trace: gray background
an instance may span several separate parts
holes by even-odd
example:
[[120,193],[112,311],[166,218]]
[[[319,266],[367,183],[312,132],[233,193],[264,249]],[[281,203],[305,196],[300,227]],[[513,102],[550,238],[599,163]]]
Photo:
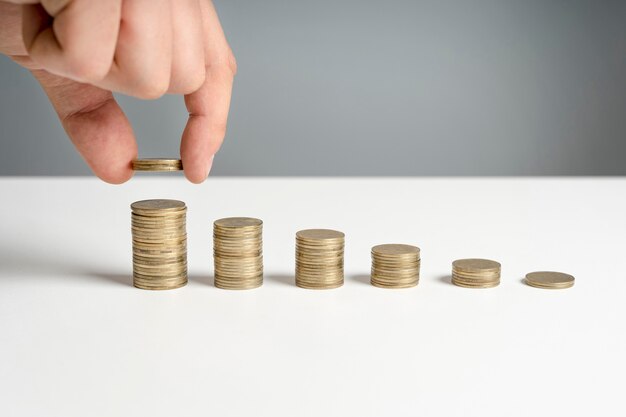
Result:
[[[531,0],[381,1],[216,0],[216,5],[239,65],[226,140],[215,161],[213,174],[225,175],[626,175],[626,1]],[[90,173],[67,139],[42,91],[29,74],[5,57],[0,57],[0,175],[64,175]],[[181,98],[170,96],[151,102],[119,97],[133,124],[142,156],[178,156],[179,137],[187,117]]]

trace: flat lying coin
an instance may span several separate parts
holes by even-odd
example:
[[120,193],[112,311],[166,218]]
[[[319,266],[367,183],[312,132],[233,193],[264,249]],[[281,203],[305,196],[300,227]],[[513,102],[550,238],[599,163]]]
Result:
[[563,289],[572,287],[574,285],[575,279],[572,275],[558,272],[548,271],[539,271],[528,273],[525,278],[525,283],[530,286],[538,288],[549,289]]
[[[176,200],[162,199],[154,199],[150,200],[143,200],[135,202],[131,204],[131,209],[135,214],[140,213],[149,216],[156,216],[160,215],[165,216],[172,216],[178,214],[173,212],[178,212],[184,210],[186,207],[184,202]],[[185,216],[181,212],[180,216]]]
[[486,259],[470,258],[471,259],[460,259],[453,262],[453,268],[458,271],[477,272],[495,271],[499,271],[501,267],[501,264],[495,261],[490,260]]
[[305,229],[307,230],[302,230],[296,233],[296,237],[301,239],[303,241],[320,241],[340,240],[342,243],[345,236],[344,233],[338,231],[327,229]]
[[132,161],[132,166],[133,170],[138,171],[163,172],[175,171],[179,171],[183,169],[182,162],[180,159],[170,159],[148,158],[143,159],[136,159]]

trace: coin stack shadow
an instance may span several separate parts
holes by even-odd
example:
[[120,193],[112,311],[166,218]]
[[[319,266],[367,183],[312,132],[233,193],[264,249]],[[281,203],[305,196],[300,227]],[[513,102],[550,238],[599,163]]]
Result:
[[374,246],[371,250],[372,263],[371,268],[371,284],[377,287],[386,288],[408,288],[416,286],[419,282],[420,264],[420,249],[414,246],[401,244],[385,244],[383,245]]
[[484,259],[461,259],[453,262],[452,267],[452,283],[455,285],[468,288],[491,288],[499,285],[501,273],[501,264],[495,261]]
[[234,290],[241,289],[252,289],[261,286],[263,282],[262,223],[260,219],[241,217],[218,219],[214,223],[213,237],[214,245],[214,255],[215,287]]
[[131,221],[133,256],[133,282],[135,287],[143,289],[156,290],[164,290],[182,287],[187,283],[187,258],[186,207],[184,202],[175,200],[145,200],[136,202],[131,205]]
[[342,232],[325,229],[310,229],[297,232],[296,237],[296,269],[295,280],[298,287],[309,289],[332,289],[342,286],[344,282],[344,254],[345,236]]

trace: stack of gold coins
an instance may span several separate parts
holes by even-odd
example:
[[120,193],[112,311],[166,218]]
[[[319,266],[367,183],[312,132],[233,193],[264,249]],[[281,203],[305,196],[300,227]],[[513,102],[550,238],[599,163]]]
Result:
[[163,172],[178,171],[183,170],[182,161],[179,159],[171,159],[148,158],[144,159],[136,159],[132,161],[132,166],[133,170],[138,171]]
[[484,259],[461,259],[453,262],[452,267],[452,283],[458,286],[472,288],[490,288],[499,285],[501,272],[501,264],[495,261]]
[[314,289],[330,289],[342,286],[344,281],[344,240],[345,236],[342,232],[324,229],[310,229],[297,232],[296,237],[296,285],[301,288]]
[[133,254],[133,270],[134,286],[142,289],[161,290],[178,288],[185,285],[187,280],[186,207],[183,201],[158,199],[139,201],[131,205],[131,219]]
[[259,219],[243,217],[218,219],[214,223],[214,250],[215,286],[224,289],[252,289],[261,286],[263,282],[262,228],[263,222]]
[[533,287],[545,289],[563,289],[572,287],[575,281],[574,277],[571,275],[559,272],[547,271],[539,271],[528,273],[525,278],[526,284]]
[[382,245],[374,246],[371,251],[372,262],[371,269],[371,284],[377,287],[388,288],[408,288],[416,286],[419,282],[420,262],[420,249],[414,246],[402,244],[384,244]]

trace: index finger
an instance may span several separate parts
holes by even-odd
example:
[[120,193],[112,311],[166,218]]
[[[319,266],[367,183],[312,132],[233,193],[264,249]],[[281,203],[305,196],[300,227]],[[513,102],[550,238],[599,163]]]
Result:
[[202,86],[195,92],[185,96],[185,103],[190,116],[183,133],[181,143],[181,155],[186,176],[191,182],[200,183],[206,179],[211,168],[213,157],[221,145],[225,135],[233,82],[236,71],[235,61],[222,29],[216,12],[212,4],[207,1],[201,1],[200,5],[203,23],[203,32],[205,43],[206,77]]

